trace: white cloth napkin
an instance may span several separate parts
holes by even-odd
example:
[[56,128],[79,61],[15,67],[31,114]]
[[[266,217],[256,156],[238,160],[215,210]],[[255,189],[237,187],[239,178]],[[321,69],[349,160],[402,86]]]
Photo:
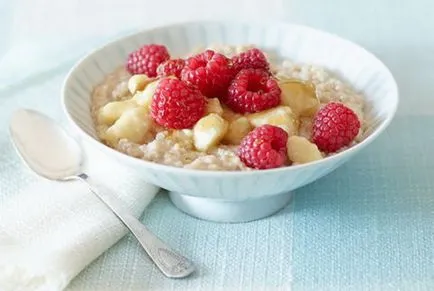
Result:
[[[81,182],[54,182],[41,179],[27,187],[0,206],[0,290],[24,290],[41,291],[60,290],[64,289],[71,279],[75,276],[91,262],[114,244],[127,233],[127,230],[111,211]],[[87,173],[101,184],[113,190],[113,194],[121,198],[134,215],[139,217],[143,210],[149,203],[158,191],[158,187],[147,184],[143,180],[128,169],[109,161],[103,154],[87,149],[89,158]]]

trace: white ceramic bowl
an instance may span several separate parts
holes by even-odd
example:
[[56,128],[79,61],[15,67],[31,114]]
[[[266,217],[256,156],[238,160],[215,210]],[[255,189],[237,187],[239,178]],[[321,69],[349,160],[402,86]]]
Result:
[[[331,34],[301,26],[281,23],[267,24],[258,24],[215,22],[193,22],[166,26],[140,32],[112,42],[90,53],[74,66],[65,81],[62,95],[65,112],[73,125],[83,137],[84,142],[106,153],[108,159],[117,159],[120,163],[129,165],[133,170],[138,172],[149,182],[171,191],[171,200],[182,210],[194,216],[205,219],[224,222],[237,222],[253,220],[270,215],[289,203],[291,191],[318,179],[332,171],[347,161],[378,137],[392,120],[398,105],[398,90],[395,80],[386,66],[373,55],[355,44]],[[104,76],[125,62],[128,53],[147,43],[159,43],[167,45],[172,54],[181,55],[188,53],[199,45],[208,45],[213,43],[232,44],[253,44],[274,50],[283,57],[287,57],[296,61],[324,66],[352,84],[356,89],[362,91],[372,106],[372,114],[375,119],[370,135],[357,145],[343,152],[316,162],[303,165],[267,170],[242,172],[201,171],[173,167],[140,160],[116,151],[99,142],[96,136],[90,112],[90,98],[92,88],[103,80]]]

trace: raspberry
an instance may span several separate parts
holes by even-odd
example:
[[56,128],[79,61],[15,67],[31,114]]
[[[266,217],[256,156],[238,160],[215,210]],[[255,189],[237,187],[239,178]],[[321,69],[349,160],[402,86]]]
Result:
[[263,125],[256,128],[243,138],[238,149],[238,155],[240,159],[246,166],[257,169],[265,169],[276,168],[284,165],[287,160],[286,146],[288,138],[288,134],[284,130],[279,127],[268,125]]
[[151,115],[157,123],[167,128],[178,129],[190,128],[204,115],[206,106],[206,98],[196,89],[190,87],[180,80],[172,78],[162,78],[158,84],[153,97],[151,105]]
[[230,66],[230,61],[223,55],[210,50],[207,50],[202,53],[194,56],[187,59],[184,69],[182,70],[181,77],[187,83],[197,87],[202,93],[204,95],[211,98],[216,97],[220,97],[226,94],[227,88],[233,76],[233,72]]
[[280,102],[281,90],[276,81],[268,73],[268,72],[261,69],[244,69],[238,73],[228,88],[228,94],[224,101],[234,111],[241,113],[250,113],[262,111],[277,106]]
[[149,77],[157,77],[157,68],[160,64],[164,62],[170,58],[168,51],[165,46],[156,44],[151,44],[149,45],[144,45],[139,49],[131,53],[128,57],[126,68],[129,73],[134,74],[145,74]]
[[185,60],[181,59],[173,59],[165,62],[159,65],[157,69],[157,75],[161,77],[164,76],[175,76],[180,79],[181,75],[181,72],[184,67],[185,63]]
[[268,71],[269,69],[269,64],[265,56],[262,51],[256,48],[252,48],[235,56],[231,59],[233,68],[236,74],[243,69],[247,69],[251,68],[256,69],[262,69]]
[[349,145],[358,134],[360,127],[360,122],[356,114],[351,109],[340,103],[332,102],[326,105],[318,111],[314,119],[312,139],[319,149],[327,153],[334,152],[345,146]]

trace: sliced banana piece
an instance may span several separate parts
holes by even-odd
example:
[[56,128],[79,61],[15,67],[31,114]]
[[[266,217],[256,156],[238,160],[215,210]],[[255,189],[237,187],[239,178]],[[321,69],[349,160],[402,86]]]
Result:
[[153,97],[156,89],[159,83],[159,81],[153,81],[147,85],[143,91],[139,91],[135,93],[132,99],[135,100],[138,104],[149,108],[152,102]]
[[288,157],[293,163],[302,164],[322,159],[323,157],[317,146],[304,137],[296,136],[292,136],[288,138],[287,147],[287,151]]
[[316,95],[316,91],[314,85],[309,83],[298,80],[287,80],[283,81],[280,81],[279,84],[282,92],[281,97],[281,104],[289,107],[292,109],[293,113],[299,116],[304,116],[311,117],[316,113],[319,108],[320,102]]
[[240,117],[230,122],[229,125],[228,129],[222,141],[228,144],[236,145],[240,144],[241,140],[252,130],[252,126],[250,125],[249,120],[245,117]]
[[193,129],[194,143],[196,149],[204,152],[217,145],[218,145],[226,133],[228,128],[228,122],[216,113],[211,113],[200,119],[196,124]]
[[207,101],[206,113],[208,114],[211,113],[215,113],[219,115],[222,115],[223,113],[223,109],[218,98],[209,98]]
[[290,135],[296,135],[298,131],[298,126],[299,122],[296,116],[292,111],[290,107],[286,106],[279,106],[260,112],[247,115],[249,121],[253,127],[258,127],[262,125],[267,124],[276,126],[280,127],[286,131]]
[[130,78],[128,81],[128,89],[133,96],[137,91],[141,91],[144,90],[145,87],[155,79],[153,78],[149,78],[147,75],[143,74],[138,74],[130,77]]
[[117,120],[118,120],[123,113],[124,112],[128,110],[139,106],[135,101],[130,99],[131,100],[121,101],[116,101],[110,102],[105,105],[101,108],[99,109],[98,114],[98,122],[107,125],[111,125]]
[[116,146],[119,140],[125,138],[132,142],[141,144],[144,140],[148,132],[152,130],[153,124],[152,118],[150,117],[146,108],[142,107],[138,107],[125,111],[120,117],[112,126],[108,128],[103,137],[109,143],[114,146]]

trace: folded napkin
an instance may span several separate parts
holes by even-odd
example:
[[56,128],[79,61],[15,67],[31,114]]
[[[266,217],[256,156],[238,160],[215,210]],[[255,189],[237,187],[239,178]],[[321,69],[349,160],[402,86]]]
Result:
[[[84,183],[78,181],[68,182],[53,182],[41,178],[13,196],[0,206],[0,290],[26,290],[39,291],[61,290],[66,287],[70,280],[74,277],[91,262],[114,244],[127,233],[127,230],[114,214],[92,193]],[[86,172],[97,181],[113,190],[113,194],[120,198],[137,218],[159,190],[157,186],[149,185],[128,169],[109,161],[103,154],[87,149],[90,158]]]

